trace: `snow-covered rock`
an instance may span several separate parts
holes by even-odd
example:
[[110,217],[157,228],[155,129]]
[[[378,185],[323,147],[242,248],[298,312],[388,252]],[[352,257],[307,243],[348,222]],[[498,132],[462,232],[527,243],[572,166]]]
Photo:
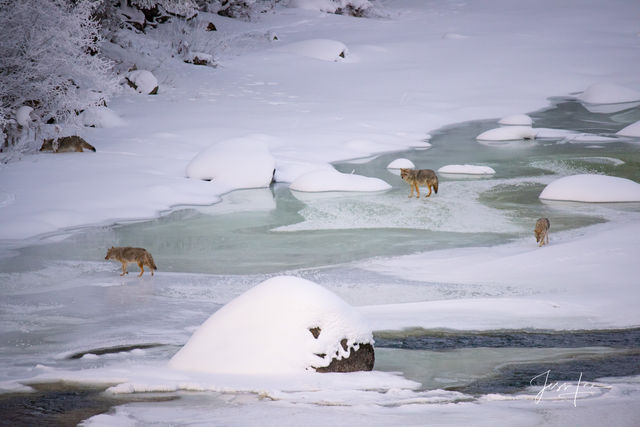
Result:
[[16,122],[23,127],[28,127],[32,120],[31,115],[33,108],[28,106],[22,106],[17,109],[15,114],[16,118]]
[[169,363],[172,368],[191,371],[242,374],[269,374],[302,372],[316,368],[326,368],[335,360],[348,358],[364,346],[373,347],[372,332],[356,310],[337,296],[323,287],[307,280],[289,276],[280,276],[266,280],[228,303],[205,321]]
[[410,160],[405,158],[398,158],[389,163],[387,166],[388,169],[396,169],[407,168],[411,169],[415,168],[415,167],[414,163]]
[[505,127],[501,127],[488,130],[482,133],[476,137],[477,140],[492,141],[505,141],[512,140],[535,139],[537,132],[531,126],[509,126]]
[[591,174],[582,174],[564,177],[554,181],[545,187],[539,196],[539,199],[586,202],[631,202],[640,201],[640,184],[628,179],[610,176]]
[[454,174],[477,175],[490,175],[495,174],[495,170],[492,168],[487,166],[471,165],[466,164],[464,165],[447,165],[442,167],[438,169],[438,172],[446,174]]
[[531,126],[533,122],[530,116],[523,114],[517,114],[513,115],[505,116],[497,122],[502,125],[508,125],[527,126]]
[[237,188],[249,188],[268,187],[273,179],[275,167],[275,161],[269,150],[264,138],[257,136],[247,136],[247,137],[231,139],[214,144],[196,155],[186,167],[186,177],[204,180],[211,180]]
[[157,94],[158,90],[158,83],[157,79],[150,71],[146,70],[135,70],[128,73],[126,77],[127,83],[139,93],[148,94]]
[[278,161],[276,167],[276,172],[274,178],[276,182],[286,182],[291,183],[299,177],[307,173],[320,170],[329,171],[334,171],[335,169],[329,163],[314,163],[294,161]]
[[640,101],[640,92],[620,85],[608,83],[597,83],[588,87],[583,93],[578,96],[579,100],[585,103],[594,104],[604,104],[625,103],[637,101]]
[[348,53],[348,49],[344,43],[335,40],[325,39],[313,39],[289,44],[278,49],[279,50],[321,60],[334,62],[339,61],[346,57]]
[[80,119],[83,125],[85,126],[101,128],[111,128],[125,125],[125,121],[121,118],[112,110],[106,107],[100,106],[90,107],[84,110],[80,115]]
[[359,175],[342,173],[335,170],[319,170],[302,175],[291,183],[290,190],[305,192],[353,191],[362,192],[367,192],[382,191],[390,189],[390,185],[381,179]]
[[286,7],[310,10],[314,10],[327,13],[353,13],[360,15],[371,8],[372,4],[367,0],[289,0]]
[[638,121],[622,129],[615,134],[622,136],[635,137],[640,137],[640,121]]

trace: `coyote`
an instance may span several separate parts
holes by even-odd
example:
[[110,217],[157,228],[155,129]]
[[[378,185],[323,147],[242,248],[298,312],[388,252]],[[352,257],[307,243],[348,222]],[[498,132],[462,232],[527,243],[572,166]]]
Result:
[[51,151],[55,153],[68,152],[83,152],[83,149],[89,150],[94,152],[97,150],[82,138],[78,136],[70,136],[54,139],[45,139],[40,151]]
[[436,194],[438,193],[438,178],[434,171],[430,169],[411,169],[401,168],[401,178],[410,184],[411,192],[409,198],[413,197],[414,187],[417,194],[416,198],[420,197],[419,185],[428,186],[430,192],[424,197],[429,197],[432,192],[432,187]]
[[151,270],[152,277],[157,269],[151,254],[143,248],[125,247],[111,247],[108,251],[105,257],[105,260],[115,259],[122,263],[122,272],[121,276],[128,274],[127,267],[127,263],[137,263],[141,271],[138,277],[142,276],[144,272],[144,265],[147,265]]
[[550,223],[548,218],[539,218],[536,222],[534,232],[536,238],[536,242],[539,243],[539,247],[549,242],[548,237],[548,232],[550,228]]

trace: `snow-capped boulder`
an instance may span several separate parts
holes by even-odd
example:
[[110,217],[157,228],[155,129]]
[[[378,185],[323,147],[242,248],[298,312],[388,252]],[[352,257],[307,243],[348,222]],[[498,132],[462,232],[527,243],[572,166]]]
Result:
[[291,183],[290,188],[292,190],[304,192],[319,192],[342,191],[371,192],[388,190],[392,187],[381,179],[359,175],[342,173],[335,170],[321,170],[310,172],[299,177]]
[[186,175],[190,178],[205,180],[212,180],[234,188],[251,188],[268,187],[273,179],[275,168],[275,160],[269,150],[264,138],[257,136],[250,136],[246,137],[231,139],[214,144],[196,155],[186,167]]
[[490,175],[495,174],[495,170],[492,168],[487,166],[471,165],[466,164],[464,165],[447,165],[438,169],[438,173],[451,174],[478,175]]
[[415,164],[408,159],[404,158],[399,158],[394,160],[387,165],[387,169],[399,169],[406,168],[411,169],[415,168]]
[[125,125],[125,121],[121,118],[112,110],[106,107],[100,106],[96,106],[94,107],[89,107],[80,114],[80,119],[83,125],[85,126],[101,128],[109,128],[121,126]]
[[213,55],[202,52],[191,52],[184,60],[185,63],[190,63],[196,65],[214,65]]
[[31,113],[33,112],[33,108],[28,106],[22,106],[17,109],[15,114],[18,125],[24,127],[28,127],[32,120]]
[[540,199],[553,200],[587,202],[633,202],[640,201],[640,184],[628,179],[610,176],[593,174],[580,174],[561,178],[547,185],[539,196]]
[[529,126],[508,126],[506,127],[501,127],[488,130],[482,133],[476,137],[477,140],[486,141],[498,141],[521,140],[535,139],[536,135],[536,130]]
[[502,125],[530,126],[531,126],[533,122],[530,116],[523,114],[517,114],[513,115],[505,116],[497,122]]
[[374,361],[372,332],[356,310],[337,296],[323,287],[307,280],[289,276],[280,276],[266,280],[228,303],[205,321],[169,363],[172,368],[200,372],[240,374],[271,374],[303,372],[309,370],[324,372],[344,372],[354,370],[372,370]]
[[289,44],[278,49],[283,51],[321,60],[337,62],[343,59],[348,55],[348,50],[345,44],[336,40],[324,39],[313,39]]
[[319,170],[330,171],[336,170],[329,163],[315,163],[296,161],[278,161],[276,167],[276,172],[274,178],[276,182],[285,182],[290,183],[294,181],[299,177],[310,172]]
[[150,71],[146,70],[135,70],[130,72],[126,76],[126,80],[129,85],[138,92],[144,94],[152,94],[154,95],[158,93],[158,83],[157,79]]
[[621,136],[636,137],[640,137],[640,121],[638,121],[624,128],[616,133],[616,134]]
[[607,83],[598,83],[590,86],[577,98],[584,103],[595,104],[603,104],[626,103],[637,101],[640,101],[640,92],[636,90],[615,84]]
[[363,16],[372,9],[372,4],[367,0],[289,0],[287,7],[304,9],[309,10],[314,10],[327,13],[346,14],[354,16]]

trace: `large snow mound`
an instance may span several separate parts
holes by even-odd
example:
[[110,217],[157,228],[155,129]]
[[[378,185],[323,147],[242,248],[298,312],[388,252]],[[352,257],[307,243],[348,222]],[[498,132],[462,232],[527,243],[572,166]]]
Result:
[[602,175],[590,174],[581,174],[561,178],[553,182],[546,186],[539,196],[540,199],[585,202],[631,202],[640,201],[640,184],[625,178]]
[[608,83],[598,83],[590,86],[577,98],[584,103],[597,104],[604,104],[625,103],[629,102],[640,101],[640,92],[620,85]]
[[[311,367],[327,367],[333,355],[339,354],[339,358],[349,357],[349,353],[342,348],[339,341],[346,339],[349,346],[355,343],[373,343],[372,333],[358,312],[336,295],[319,285],[304,279],[288,276],[280,276],[266,280],[228,303],[205,321],[184,346],[169,362],[170,367],[183,370],[217,373],[252,374],[263,373],[269,374],[303,372]],[[311,330],[319,327],[320,332],[316,339]]]
[[530,116],[523,114],[517,114],[513,115],[505,116],[497,122],[502,125],[510,125],[527,126],[531,126],[533,122]]
[[359,175],[342,173],[335,170],[319,170],[302,175],[291,183],[290,189],[303,192],[353,191],[360,191],[365,192],[382,191],[390,189],[390,185],[381,179]]
[[406,168],[411,169],[415,168],[415,167],[414,163],[410,160],[405,158],[398,158],[389,163],[387,166],[388,169],[397,169]]
[[447,165],[442,167],[438,169],[438,172],[448,174],[456,174],[479,175],[490,175],[495,174],[495,170],[492,168],[487,166],[471,165],[466,164],[464,165]]
[[279,50],[325,61],[339,61],[346,57],[348,50],[345,44],[336,40],[326,39],[312,39],[286,45],[279,49]]
[[81,122],[85,126],[103,128],[111,128],[125,125],[125,121],[121,118],[112,110],[106,107],[100,106],[90,107],[84,110],[80,115]]
[[505,127],[501,127],[488,130],[482,133],[476,137],[477,140],[494,141],[523,140],[521,139],[535,139],[537,133],[531,126],[509,126]]
[[273,179],[275,167],[275,160],[271,154],[264,139],[259,136],[249,136],[223,141],[215,144],[196,155],[186,167],[186,175],[190,178],[205,180],[211,180],[237,188],[251,188],[268,187]]
[[618,135],[623,136],[636,137],[640,137],[640,121],[638,121],[624,128],[616,133]]

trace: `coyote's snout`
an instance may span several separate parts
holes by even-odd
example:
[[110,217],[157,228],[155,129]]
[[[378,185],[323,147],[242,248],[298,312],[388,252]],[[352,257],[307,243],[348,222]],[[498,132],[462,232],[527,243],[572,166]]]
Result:
[[418,199],[420,196],[419,186],[428,186],[429,192],[425,197],[429,197],[432,192],[432,187],[436,194],[438,193],[438,178],[434,171],[430,169],[411,169],[401,168],[401,178],[410,184],[411,192],[409,198],[411,198],[415,189]]
[[106,253],[105,260],[115,259],[122,263],[122,271],[121,276],[127,274],[128,274],[127,267],[127,263],[137,263],[141,271],[140,272],[139,277],[143,275],[145,265],[150,268],[152,276],[154,275],[154,270],[158,270],[151,254],[143,248],[125,247],[111,247]]
[[539,245],[539,247],[549,242],[548,238],[548,234],[550,227],[550,223],[548,218],[539,218],[536,222],[534,232],[536,239],[536,241]]

